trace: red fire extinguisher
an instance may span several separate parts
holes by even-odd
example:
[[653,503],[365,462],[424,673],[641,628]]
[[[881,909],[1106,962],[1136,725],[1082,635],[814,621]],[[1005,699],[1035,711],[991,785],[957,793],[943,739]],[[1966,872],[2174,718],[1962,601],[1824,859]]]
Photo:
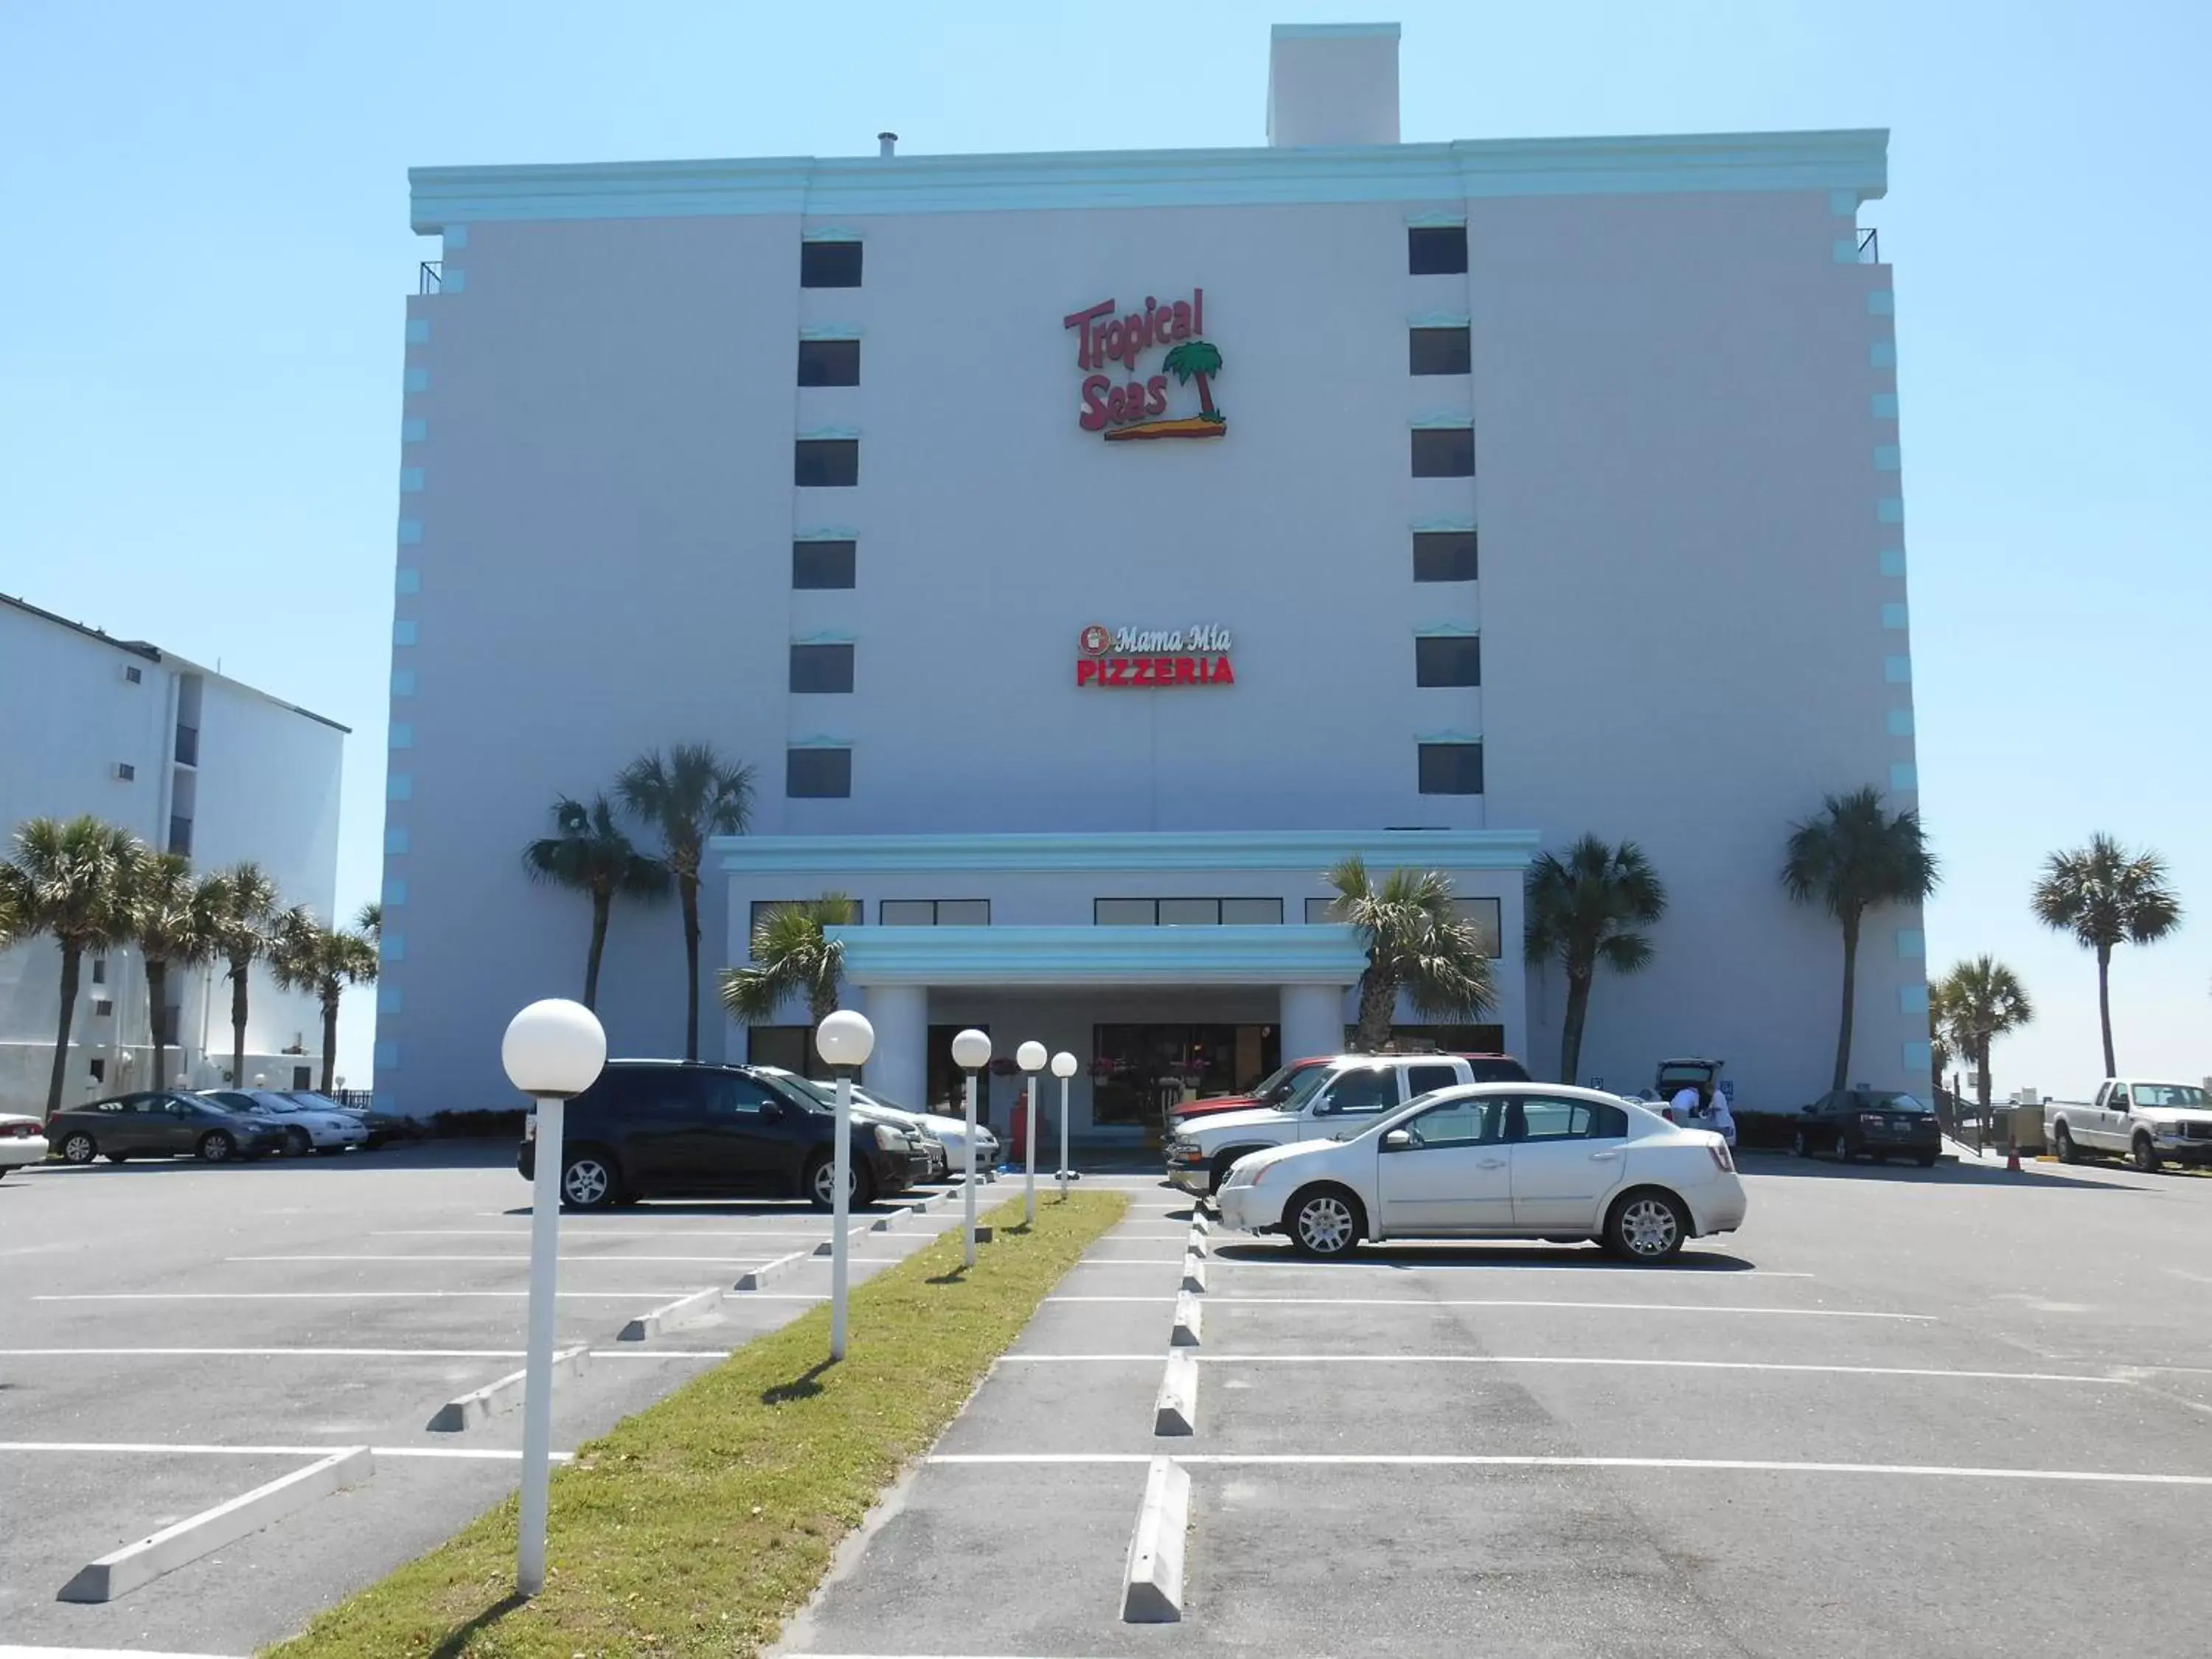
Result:
[[1018,1092],[1011,1111],[1011,1127],[1008,1141],[1011,1150],[1007,1160],[1012,1165],[1019,1166],[1025,1163],[1027,1152],[1028,1113],[1028,1091],[1035,1087],[1034,1079],[1025,1079],[1023,1090]]

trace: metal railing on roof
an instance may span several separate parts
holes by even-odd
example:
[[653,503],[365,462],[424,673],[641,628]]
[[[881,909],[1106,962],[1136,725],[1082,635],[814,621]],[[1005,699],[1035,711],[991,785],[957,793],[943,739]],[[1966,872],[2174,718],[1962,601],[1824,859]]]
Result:
[[440,292],[442,279],[441,261],[422,261],[419,265],[418,280],[418,295],[429,295]]

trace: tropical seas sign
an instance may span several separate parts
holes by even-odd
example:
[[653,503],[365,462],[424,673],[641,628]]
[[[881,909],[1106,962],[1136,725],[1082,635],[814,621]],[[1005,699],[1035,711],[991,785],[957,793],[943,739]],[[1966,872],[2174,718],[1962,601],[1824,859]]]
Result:
[[[1212,401],[1212,380],[1222,371],[1222,354],[1203,337],[1203,291],[1194,288],[1189,299],[1163,302],[1147,295],[1142,308],[1121,316],[1112,298],[1063,318],[1063,327],[1079,331],[1077,366],[1086,374],[1081,383],[1079,426],[1084,431],[1102,432],[1107,441],[1221,437],[1226,429],[1225,416]],[[1198,409],[1194,414],[1170,415],[1170,376],[1180,388],[1194,386]],[[1144,353],[1164,347],[1158,373],[1139,378]]]
[[1235,677],[1231,659],[1231,636],[1227,628],[1208,623],[1176,630],[1115,629],[1094,623],[1081,630],[1075,684],[1079,687],[1163,689],[1234,684]]

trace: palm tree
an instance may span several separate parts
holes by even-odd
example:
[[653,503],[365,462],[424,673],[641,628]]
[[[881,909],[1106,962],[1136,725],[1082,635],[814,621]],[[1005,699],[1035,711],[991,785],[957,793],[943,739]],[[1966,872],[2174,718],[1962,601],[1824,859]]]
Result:
[[150,854],[139,863],[131,893],[131,935],[141,952],[146,975],[153,1063],[151,1087],[168,1087],[168,978],[171,967],[186,968],[206,962],[213,952],[219,877],[193,879],[187,858],[174,853]]
[[687,966],[686,1060],[698,1059],[700,937],[698,890],[704,842],[709,836],[743,834],[750,824],[753,772],[748,765],[722,761],[710,744],[672,744],[665,757],[657,750],[632,761],[618,775],[616,792],[629,812],[658,831],[663,842],[663,862],[676,881],[681,908]]
[[1182,385],[1195,380],[1201,406],[1200,418],[1217,422],[1223,418],[1216,410],[1210,395],[1209,377],[1220,373],[1223,365],[1220,353],[1215,346],[1201,339],[1195,339],[1174,346],[1163,359],[1163,369],[1176,375]]
[[1991,1099],[1990,1052],[1992,1040],[2029,1024],[2034,1016],[2030,1000],[2014,971],[1987,955],[1956,964],[1931,993],[1931,1007],[1941,1006],[1948,1043],[1975,1069],[1977,1100],[1981,1117],[1987,1118]]
[[1567,976],[1567,997],[1561,1042],[1560,1080],[1571,1085],[1578,1073],[1589,1000],[1596,969],[1601,962],[1620,974],[1637,973],[1652,960],[1653,948],[1647,936],[1635,929],[1658,922],[1667,906],[1666,891],[1635,842],[1624,842],[1616,848],[1594,835],[1585,835],[1571,845],[1563,859],[1547,852],[1532,865],[1526,882],[1526,954],[1532,963],[1557,957]]
[[2111,836],[2094,834],[2087,847],[2050,854],[2043,876],[2033,890],[2032,906],[2037,917],[2056,931],[2070,932],[2081,945],[2094,951],[2098,973],[2099,1006],[2106,1078],[2117,1075],[2109,1002],[2109,969],[2112,950],[2121,943],[2151,944],[2178,927],[2182,909],[2168,882],[2164,861],[2155,852],[2130,853]]
[[761,921],[752,934],[750,967],[724,969],[719,981],[721,1005],[732,1016],[752,1023],[769,1020],[788,994],[802,990],[807,997],[811,1022],[817,1026],[837,1008],[843,971],[844,945],[827,936],[826,927],[854,921],[854,902],[843,893],[827,892],[817,898],[775,906]]
[[229,1076],[232,1088],[246,1087],[244,1066],[245,1040],[249,1007],[249,981],[252,964],[269,953],[277,909],[277,893],[274,881],[254,863],[246,860],[215,876],[210,893],[213,933],[213,957],[226,964],[226,975],[231,985],[232,1058]]
[[523,861],[531,878],[587,894],[592,903],[592,923],[583,995],[584,1006],[594,1008],[602,958],[612,902],[617,896],[648,902],[665,896],[669,885],[669,868],[659,860],[639,852],[615,821],[609,800],[601,793],[588,805],[567,796],[557,797],[550,811],[557,833],[530,842],[524,850]]
[[1831,1088],[1844,1088],[1850,1068],[1856,988],[1856,961],[1863,919],[1868,910],[1890,904],[1922,902],[1931,894],[1941,878],[1916,812],[1908,810],[1886,817],[1879,792],[1870,785],[1843,796],[1827,796],[1820,815],[1792,826],[1780,879],[1793,902],[1821,904],[1842,926],[1844,964],[1839,1031]]
[[356,913],[355,930],[374,942],[380,941],[381,902],[375,899],[363,903]]
[[1953,1006],[1948,979],[1937,981],[1929,987],[1929,1017],[1932,1079],[1940,1092],[1943,1079],[1951,1069],[1954,1054],[1949,1036]]
[[136,871],[147,849],[130,832],[87,815],[66,821],[42,817],[27,821],[15,831],[14,860],[0,863],[0,913],[7,915],[10,933],[18,939],[51,934],[61,952],[59,1018],[46,1114],[49,1119],[61,1106],[83,956],[128,939],[131,927],[130,897]]
[[323,927],[307,908],[295,907],[276,918],[269,936],[268,959],[276,982],[283,990],[311,990],[319,999],[322,1018],[321,1091],[327,1095],[333,1088],[338,1014],[343,993],[347,985],[371,983],[378,977],[378,947],[362,933]]
[[1451,883],[1441,873],[1401,869],[1390,872],[1379,887],[1371,883],[1361,858],[1352,854],[1325,873],[1338,895],[1337,914],[1362,935],[1369,963],[1361,975],[1356,1044],[1361,1051],[1376,1052],[1387,1043],[1400,990],[1408,993],[1415,1012],[1431,1020],[1456,1022],[1477,1018],[1494,1004],[1494,994],[1488,959],[1477,933],[1455,913]]

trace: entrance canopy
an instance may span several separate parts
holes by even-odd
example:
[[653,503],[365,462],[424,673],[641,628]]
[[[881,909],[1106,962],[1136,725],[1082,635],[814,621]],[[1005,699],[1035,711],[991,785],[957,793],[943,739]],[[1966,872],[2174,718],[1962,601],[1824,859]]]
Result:
[[1364,953],[1348,926],[1320,924],[1153,928],[1051,926],[897,927],[860,926],[828,930],[844,946],[846,978],[855,985],[1102,987],[1256,985],[1352,985],[1365,967]]

